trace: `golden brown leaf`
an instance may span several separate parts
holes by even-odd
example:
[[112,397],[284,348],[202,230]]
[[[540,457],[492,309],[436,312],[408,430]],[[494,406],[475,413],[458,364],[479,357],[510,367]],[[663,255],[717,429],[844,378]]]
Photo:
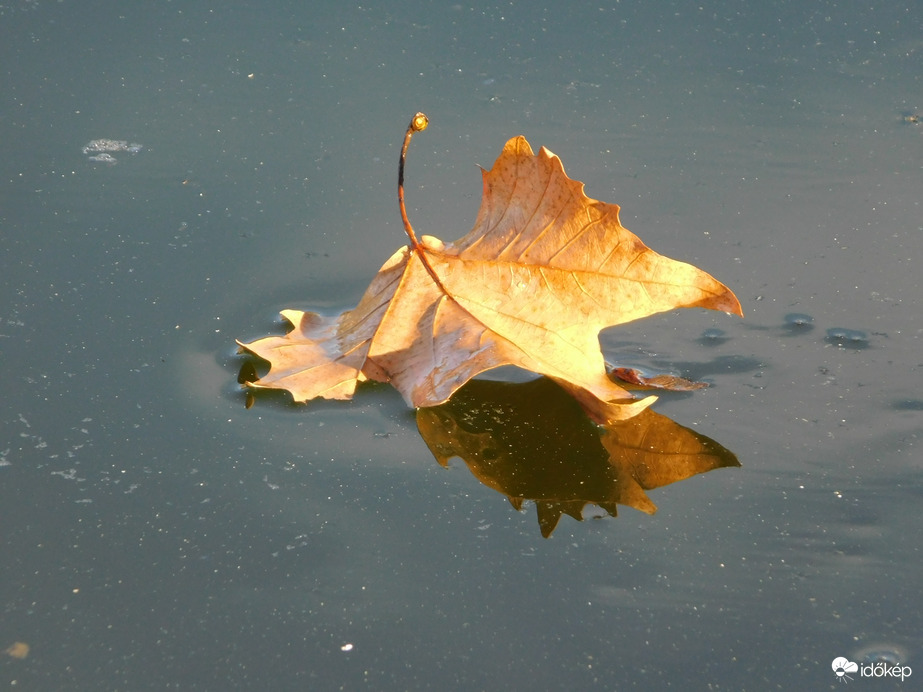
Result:
[[543,147],[536,156],[522,136],[509,140],[491,170],[483,172],[483,201],[473,230],[449,245],[431,236],[422,236],[418,250],[411,246],[400,249],[384,264],[355,309],[332,317],[292,310],[281,312],[294,328],[284,337],[268,337],[240,347],[270,362],[270,370],[261,380],[245,383],[248,387],[287,389],[297,401],[352,398],[357,383],[368,379],[392,383],[413,408],[441,404],[473,376],[501,365],[512,365],[551,377],[571,392],[598,423],[631,418],[654,401],[655,397],[638,400],[608,377],[597,337],[601,329],[679,307],[703,307],[741,315],[740,303],[728,288],[698,268],[656,254],[618,222],[619,206],[587,198],[581,183],[566,177],[560,159]]

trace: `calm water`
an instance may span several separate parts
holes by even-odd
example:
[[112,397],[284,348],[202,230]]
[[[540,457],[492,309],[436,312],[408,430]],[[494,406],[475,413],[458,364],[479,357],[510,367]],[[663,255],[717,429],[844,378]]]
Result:
[[[31,646],[28,657],[0,656],[0,683],[23,690],[78,689],[835,689],[832,659],[900,661],[923,676],[921,600],[921,296],[923,128],[904,119],[922,109],[923,11],[864,3],[656,4],[487,6],[407,2],[386,11],[330,2],[309,10],[305,3],[92,3],[37,1],[0,4],[0,253],[0,338],[5,396],[0,408],[0,651],[18,641]],[[746,319],[695,311],[669,314],[602,333],[610,360],[709,380],[707,391],[662,397],[655,410],[732,451],[742,464],[646,492],[658,513],[623,507],[616,516],[578,522],[565,514],[549,539],[542,537],[532,501],[517,511],[503,495],[479,482],[459,459],[439,467],[398,394],[385,386],[363,390],[354,402],[293,406],[283,397],[264,397],[245,410],[233,342],[281,330],[275,314],[284,307],[340,309],[353,305],[380,264],[403,242],[394,189],[399,142],[411,114],[426,111],[431,129],[415,138],[407,174],[409,212],[418,231],[451,240],[470,230],[481,194],[477,164],[489,167],[507,138],[519,134],[556,152],[591,196],[622,205],[622,222],[658,251],[709,270],[739,294]],[[82,147],[101,137],[144,145],[140,152],[112,151],[115,164],[89,160]],[[877,688],[913,689],[911,681],[878,681]]]

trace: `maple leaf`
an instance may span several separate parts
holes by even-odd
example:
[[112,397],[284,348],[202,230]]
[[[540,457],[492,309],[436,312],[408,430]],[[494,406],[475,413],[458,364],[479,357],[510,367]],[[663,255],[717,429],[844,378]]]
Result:
[[599,330],[679,307],[702,307],[742,315],[739,301],[728,288],[697,267],[658,255],[619,223],[619,206],[587,198],[583,184],[566,176],[560,159],[543,147],[536,156],[523,136],[509,139],[491,170],[483,172],[483,198],[476,222],[470,233],[448,245],[431,235],[417,239],[407,220],[403,202],[403,162],[411,134],[426,127],[425,116],[418,114],[406,133],[399,177],[399,202],[411,245],[399,249],[384,263],[355,309],[332,316],[286,309],[280,314],[294,326],[286,336],[267,337],[240,347],[270,363],[269,373],[246,386],[289,390],[296,401],[351,398],[358,383],[367,379],[392,383],[412,408],[441,404],[472,377],[499,366],[511,365],[550,377],[574,395],[593,419],[601,423],[633,417],[657,398],[636,399],[608,376],[598,337]]

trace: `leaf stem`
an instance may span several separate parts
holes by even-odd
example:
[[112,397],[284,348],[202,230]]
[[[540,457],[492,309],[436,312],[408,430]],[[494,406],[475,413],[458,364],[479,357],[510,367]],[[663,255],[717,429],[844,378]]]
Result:
[[454,300],[447,290],[430,264],[425,254],[424,248],[417,238],[411,225],[407,214],[404,199],[404,171],[407,152],[413,133],[425,130],[429,121],[425,114],[419,112],[414,115],[406,130],[400,155],[398,185],[398,198],[401,215],[405,231],[410,239],[412,249],[417,255],[426,270],[442,293]]
[[409,237],[415,250],[420,250],[420,244],[409,221],[405,207],[404,196],[404,173],[406,156],[412,136],[416,132],[424,131],[428,125],[428,119],[425,114],[418,112],[412,119],[406,130],[400,155],[398,185],[398,198],[401,215],[405,231]]

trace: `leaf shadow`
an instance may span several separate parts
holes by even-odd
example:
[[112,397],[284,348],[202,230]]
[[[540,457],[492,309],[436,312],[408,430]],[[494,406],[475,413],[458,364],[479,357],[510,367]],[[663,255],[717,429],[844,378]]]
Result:
[[541,378],[523,383],[473,380],[457,391],[448,403],[417,410],[417,423],[421,436],[438,462],[445,467],[453,457],[461,458],[478,481],[506,496],[517,511],[528,501],[535,503],[541,534],[548,539],[564,514],[582,522],[586,505],[595,505],[614,517],[620,504],[652,515],[657,507],[644,492],[715,469],[741,466],[735,455],[720,444],[648,409],[631,419],[601,427],[591,422],[576,402],[550,379]]

